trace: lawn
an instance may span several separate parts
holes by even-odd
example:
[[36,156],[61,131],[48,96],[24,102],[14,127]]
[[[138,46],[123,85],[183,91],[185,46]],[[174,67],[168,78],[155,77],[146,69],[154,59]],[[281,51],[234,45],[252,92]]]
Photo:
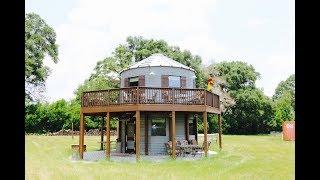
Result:
[[[25,153],[26,179],[225,179],[295,179],[294,172],[294,142],[290,142],[282,141],[281,136],[271,136],[267,135],[255,136],[235,136],[223,135],[223,150],[219,151],[217,145],[213,145],[210,149],[219,152],[216,156],[196,161],[170,160],[165,162],[157,163],[148,162],[130,163],[110,162],[103,160],[96,162],[72,162],[69,158],[71,154],[70,144],[78,144],[78,137],[64,136],[26,136],[25,145],[26,149]],[[86,136],[85,141],[88,151],[99,149],[99,136]]]

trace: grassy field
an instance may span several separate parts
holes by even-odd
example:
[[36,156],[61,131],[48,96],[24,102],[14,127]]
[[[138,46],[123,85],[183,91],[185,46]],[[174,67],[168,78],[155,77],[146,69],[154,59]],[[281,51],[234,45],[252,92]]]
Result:
[[[219,152],[216,156],[201,160],[195,161],[169,160],[165,162],[157,163],[145,162],[131,163],[108,162],[105,160],[94,162],[73,162],[69,159],[71,155],[71,150],[70,145],[79,143],[77,135],[73,140],[70,136],[26,136],[25,146],[26,150],[25,154],[26,158],[26,179],[294,179],[294,142],[290,142],[282,141],[281,136],[231,136],[223,135],[223,150],[219,151],[217,145],[213,145],[210,149]],[[88,151],[99,149],[98,136],[85,137],[85,141]]]

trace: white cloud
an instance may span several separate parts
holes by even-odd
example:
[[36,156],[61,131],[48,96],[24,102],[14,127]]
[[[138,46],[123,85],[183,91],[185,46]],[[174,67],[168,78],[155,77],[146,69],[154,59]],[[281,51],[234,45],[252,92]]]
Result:
[[271,19],[267,18],[256,18],[254,19],[250,19],[247,23],[248,26],[253,28],[256,27],[263,25],[264,25],[271,22]]

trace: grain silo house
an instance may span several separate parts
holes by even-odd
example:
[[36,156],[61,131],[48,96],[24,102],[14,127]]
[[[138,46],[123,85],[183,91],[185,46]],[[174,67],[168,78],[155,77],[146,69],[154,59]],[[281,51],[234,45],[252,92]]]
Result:
[[[120,73],[121,81],[121,87],[118,89],[112,89],[84,92],[82,98],[80,128],[80,157],[83,158],[84,142],[84,116],[100,115],[105,116],[106,121],[106,157],[109,158],[112,153],[110,150],[110,119],[117,119],[117,147],[115,151],[118,153],[135,153],[138,159],[141,153],[145,155],[163,154],[169,152],[166,143],[170,142],[171,154],[174,158],[177,155],[180,142],[190,142],[198,139],[197,128],[198,115],[203,115],[204,131],[204,141],[207,142],[207,113],[218,114],[220,120],[220,107],[219,96],[203,89],[197,89],[195,85],[195,70],[161,54],[154,54],[149,57],[132,65]],[[204,145],[204,151],[207,155],[207,145]]]

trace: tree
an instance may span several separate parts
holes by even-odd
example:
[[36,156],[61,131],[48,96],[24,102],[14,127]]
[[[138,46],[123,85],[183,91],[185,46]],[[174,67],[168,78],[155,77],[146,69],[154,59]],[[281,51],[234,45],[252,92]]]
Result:
[[257,89],[255,85],[255,81],[260,77],[259,73],[255,71],[254,67],[244,62],[236,61],[231,62],[223,62],[213,65],[210,67],[213,74],[220,77],[226,81],[226,84],[222,88],[234,99],[234,104],[227,106],[223,114],[223,118],[224,122],[223,125],[224,133],[231,134],[250,134],[265,133],[270,130],[270,122],[272,119],[273,112],[271,99],[265,96],[261,90]]
[[[50,71],[49,67],[45,66],[42,62],[47,54],[56,64],[58,61],[58,46],[56,43],[56,34],[52,27],[51,27],[38,15],[34,13],[28,13],[25,17],[25,74],[26,94],[26,98],[32,100],[37,99],[37,92],[41,93],[43,91],[44,83],[48,76]],[[37,91],[33,92],[34,88]]]
[[196,83],[197,87],[204,87],[206,83],[203,83],[204,76],[202,71],[201,66],[202,61],[200,56],[191,54],[190,51],[184,50],[183,52],[178,46],[170,46],[163,40],[145,39],[141,37],[133,37],[129,36],[126,40],[126,43],[122,44],[115,48],[115,51],[113,52],[111,57],[107,57],[103,60],[98,62],[94,70],[89,79],[93,79],[99,76],[104,77],[110,79],[119,79],[119,75],[120,71],[126,68],[133,63],[140,61],[146,58],[155,53],[161,53],[185,65],[194,69],[196,74]]
[[294,120],[294,109],[292,106],[292,96],[289,91],[287,91],[276,101],[275,102],[275,111],[273,121],[271,122],[271,126],[277,131],[281,131],[283,122],[286,121]]
[[235,61],[231,62],[223,62],[216,64],[215,69],[217,69],[217,75],[222,77],[226,80],[226,84],[227,83],[225,87],[227,92],[238,91],[236,90],[249,87],[251,88],[255,88],[255,81],[260,78],[260,73],[256,72],[253,66],[241,61]]
[[85,80],[83,84],[79,85],[78,88],[74,91],[76,103],[77,101],[79,105],[81,101],[80,100],[82,92],[87,91],[101,90],[111,88],[118,88],[120,84],[119,81],[119,80],[107,78],[100,76],[96,76],[96,77],[89,79]]
[[240,89],[234,94],[236,103],[234,106],[229,107],[223,115],[225,121],[224,122],[227,127],[225,134],[250,134],[267,133],[269,130],[269,124],[272,119],[273,115],[272,102],[269,98],[264,95],[262,91],[257,89],[251,88],[244,89]]
[[293,74],[289,76],[285,81],[281,81],[278,85],[273,96],[273,100],[275,100],[275,101],[282,98],[283,95],[287,93],[291,96],[291,104],[294,109],[295,107],[295,74]]

